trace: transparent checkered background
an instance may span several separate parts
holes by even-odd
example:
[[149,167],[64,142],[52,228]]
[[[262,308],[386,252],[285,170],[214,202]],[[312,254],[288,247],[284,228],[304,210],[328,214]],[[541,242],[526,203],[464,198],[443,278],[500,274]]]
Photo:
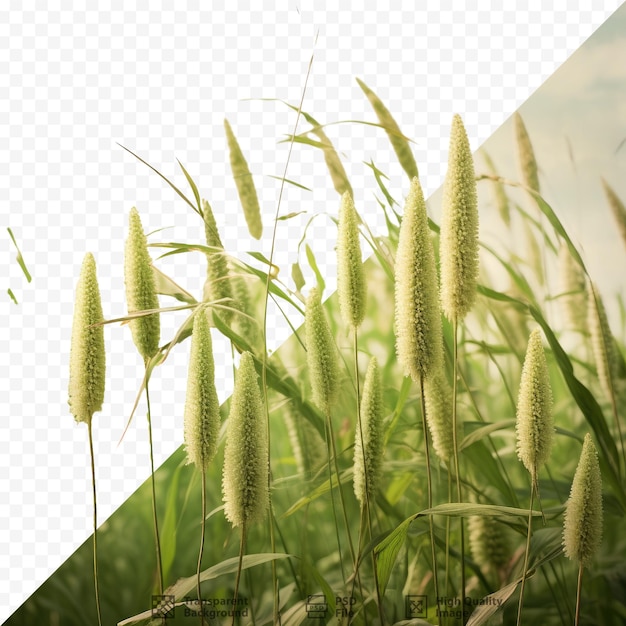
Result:
[[[303,106],[321,122],[376,119],[354,79],[360,77],[388,104],[403,131],[417,141],[414,150],[426,194],[433,192],[443,179],[451,114],[461,113],[475,149],[621,4],[615,1],[599,3],[595,9],[582,2],[527,3],[447,2],[393,2],[388,10],[369,10],[353,1],[353,9],[311,8],[309,3],[279,1],[260,5],[234,0],[225,7],[194,0],[172,3],[105,2],[96,10],[85,10],[84,3],[52,1],[44,5],[27,0],[20,9],[0,8],[0,198],[3,224],[12,228],[34,281],[28,285],[14,260],[15,250],[5,230],[0,235],[0,338],[3,348],[0,359],[0,619],[7,618],[91,533],[90,479],[86,427],[75,424],[67,408],[68,355],[75,285],[85,251],[95,253],[106,318],[124,315],[123,250],[129,208],[138,207],[146,232],[162,228],[150,241],[202,241],[202,229],[195,215],[160,178],[118,146],[118,141],[135,151],[187,190],[176,159],[185,165],[212,204],[227,248],[245,258],[246,250],[267,252],[280,184],[270,176],[282,176],[288,146],[276,143],[294,128],[295,114],[279,102],[260,102],[261,97],[299,103],[311,54],[315,54]],[[126,328],[107,326],[108,372],[105,406],[94,418],[100,521],[104,521],[148,475],[148,455],[143,404],[123,443],[117,445],[142,375],[142,366]],[[330,183],[319,151],[295,145],[288,176],[313,189],[313,194],[289,187],[283,198],[282,213],[304,211],[308,214],[278,224],[276,261],[289,285],[288,267],[297,257],[296,245],[308,217],[319,213],[308,234],[328,279],[327,296],[333,291],[335,227],[328,216],[336,213],[339,200]],[[406,181],[381,130],[354,124],[337,124],[326,129],[342,153],[358,206],[373,227],[383,228],[373,197],[375,182],[362,162],[371,160],[390,175],[389,187],[400,197]],[[156,374],[152,387],[157,465],[164,461],[182,441],[182,417],[188,344],[184,344]],[[263,240],[256,242],[247,233],[228,166],[223,127],[224,116],[230,120],[255,177],[266,223]],[[159,262],[159,266],[199,298],[206,267],[200,255]],[[288,335],[287,324],[272,314],[270,340],[277,347]],[[162,337],[170,337],[184,313],[164,318]],[[221,399],[228,397],[233,383],[229,376],[217,380]],[[216,344],[218,364],[228,362],[226,344]],[[6,293],[10,287],[20,303],[16,306]]]

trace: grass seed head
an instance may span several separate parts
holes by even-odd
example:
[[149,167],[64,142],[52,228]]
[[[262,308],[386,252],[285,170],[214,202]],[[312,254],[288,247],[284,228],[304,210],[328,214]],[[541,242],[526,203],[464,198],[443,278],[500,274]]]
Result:
[[[145,310],[157,309],[159,305],[152,266],[152,262],[147,249],[147,241],[137,209],[133,207],[130,212],[129,221],[129,231],[125,247],[125,283],[128,312],[133,313]],[[129,321],[134,343],[143,358],[148,359],[155,355],[158,350],[160,335],[160,322],[159,313],[138,317]]]
[[337,351],[331,331],[327,321],[318,288],[312,288],[306,301],[305,316],[305,328],[307,351],[307,361],[314,403],[324,412],[328,412],[337,395],[339,384],[339,368]]
[[357,82],[367,97],[378,119],[380,124],[385,130],[388,136],[390,142],[402,167],[409,177],[411,179],[418,176],[418,168],[409,143],[402,133],[397,123],[387,108],[382,101],[367,85],[357,78]]
[[337,287],[341,314],[346,324],[355,328],[359,327],[365,317],[366,289],[359,238],[358,219],[352,196],[347,190],[342,196],[339,211],[337,250],[337,264],[338,268]]
[[602,185],[616,223],[623,241],[626,245],[626,207],[619,197],[604,179],[602,179]]
[[97,279],[95,259],[91,253],[87,253],[84,258],[76,289],[70,355],[69,393],[68,401],[71,412],[77,422],[90,423],[94,412],[101,410],[104,397],[106,362],[104,340],[104,326],[92,326],[103,321],[103,317],[100,293]]
[[223,481],[224,511],[227,519],[235,526],[244,526],[248,528],[250,524],[260,521],[265,517],[269,504],[268,479],[268,447],[263,405],[253,358],[249,352],[243,352],[241,357],[231,401],[224,456]]
[[538,193],[540,192],[540,188],[538,176],[538,170],[534,152],[526,127],[520,114],[517,111],[514,115],[514,122],[515,132],[518,154],[518,159],[519,167],[523,184],[527,187]]
[[198,469],[203,471],[207,469],[216,452],[220,425],[219,403],[215,386],[215,371],[210,328],[206,310],[201,310],[196,313],[194,320],[188,372],[186,400],[184,414],[184,437],[188,462],[194,463]]
[[[217,249],[207,254],[207,274],[203,292],[203,302],[209,302],[221,301],[221,306],[232,307],[232,288],[229,273],[227,257],[221,241],[212,209],[208,201],[202,200],[205,229],[205,235],[207,246]],[[226,324],[230,324],[233,314],[231,309],[220,308],[215,311]]]
[[359,423],[357,425],[355,436],[354,461],[354,492],[362,507],[374,494],[378,484],[381,470],[383,451],[383,439],[382,416],[383,407],[381,378],[376,358],[372,357],[369,364],[364,384],[360,409]]
[[497,569],[502,568],[509,560],[510,556],[510,549],[507,538],[506,527],[491,516],[485,515],[476,515],[469,518],[468,522],[470,550],[474,559],[478,565]]
[[447,172],[444,183],[443,192],[440,244],[441,270],[441,300],[444,313],[451,320],[462,320],[470,310],[475,300],[478,275],[478,217],[476,183],[473,160],[467,135],[459,114],[453,116]]
[[432,375],[424,381],[424,396],[426,408],[426,418],[433,444],[433,448],[439,459],[449,467],[453,454],[453,441],[452,418],[450,408],[452,404],[452,391],[442,368],[438,372]]
[[562,244],[559,250],[559,263],[561,290],[565,294],[561,299],[566,320],[571,329],[580,331],[586,328],[588,305],[586,291],[586,281],[584,271],[572,256],[567,245]]
[[431,240],[425,203],[421,186],[418,179],[414,178],[405,204],[404,213],[400,228],[399,240],[395,264],[395,311],[396,353],[405,373],[418,383],[420,377],[426,378],[440,368],[443,360],[442,327],[434,252]]
[[256,190],[253,179],[246,160],[236,138],[228,121],[225,118],[224,123],[228,146],[230,154],[230,160],[231,168],[246,221],[250,234],[256,239],[260,239],[262,232],[262,224],[259,203]]
[[538,471],[541,465],[546,462],[549,457],[552,445],[554,430],[552,412],[552,394],[548,369],[539,329],[534,329],[530,335],[522,371],[517,407],[517,422],[516,427],[518,456],[531,475],[534,484],[536,485]]
[[588,286],[587,298],[588,302],[588,324],[598,378],[605,393],[610,397],[613,392],[613,377],[615,372],[617,361],[614,350],[613,337],[610,329],[606,312],[602,299],[594,284],[590,282]]
[[567,557],[578,562],[584,566],[589,566],[601,543],[603,526],[602,493],[601,476],[597,452],[591,437],[587,432],[585,436],[581,454],[573,480],[569,499],[567,503],[564,517],[563,540],[564,552]]

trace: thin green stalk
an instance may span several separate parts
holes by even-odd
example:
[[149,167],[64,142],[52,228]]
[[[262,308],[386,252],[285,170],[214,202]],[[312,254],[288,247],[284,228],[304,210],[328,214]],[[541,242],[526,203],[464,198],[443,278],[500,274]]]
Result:
[[[451,520],[450,516],[446,516],[446,541],[445,564],[445,594],[447,598],[450,594],[449,590],[450,578],[450,547],[451,525]],[[449,463],[448,465],[448,501],[452,503],[452,476],[449,470]]]
[[[370,542],[372,538],[372,526],[370,508],[369,486],[368,479],[368,472],[366,466],[364,475],[365,483],[365,505],[361,512],[361,521],[359,527],[358,550],[358,554],[354,563],[355,572],[353,582],[353,591],[354,587],[355,579],[358,578],[360,588],[359,566],[361,558],[362,542],[362,531],[365,522],[367,523],[368,535]],[[356,422],[359,426],[359,433],[362,449],[365,450],[362,426],[362,421],[360,418],[361,405],[360,400],[360,384],[358,368],[358,329],[354,327],[353,339],[354,351],[355,388],[356,392]],[[372,560],[374,580],[377,598],[377,606],[380,622],[384,625],[384,618],[375,558],[374,552],[372,550]],[[367,624],[367,619],[364,612],[364,616]],[[361,588],[361,597],[363,597],[363,593]]]
[[[424,443],[427,472],[427,487],[428,509],[432,509],[433,505],[432,482],[430,456],[428,441],[428,428],[426,418],[426,407],[424,391],[424,381],[423,376],[420,376],[420,389],[421,401],[422,423],[424,438]],[[439,589],[435,541],[434,525],[432,514],[428,515],[429,525],[432,563],[435,592],[435,597],[440,598]],[[438,620],[439,626],[441,626],[441,617],[438,615]]]
[[532,517],[535,489],[535,482],[534,478],[531,482],[531,490],[529,511],[528,524],[527,538],[525,554],[523,568],[520,595],[518,607],[517,620],[516,625],[520,626],[521,622],[521,616],[523,604],[523,599],[527,575],[532,525]]
[[94,527],[93,542],[94,581],[95,591],[95,599],[98,622],[98,626],[102,626],[101,615],[101,610],[99,596],[98,567],[97,566],[97,506],[96,487],[95,464],[92,431],[92,423],[90,419],[88,422],[88,431],[91,465],[92,478],[93,500],[93,523]]
[[[153,443],[149,392],[148,387],[148,378],[146,375],[146,382],[145,386],[147,406],[147,415],[150,451],[151,477],[152,501],[153,522],[154,526],[157,563],[158,580],[159,588],[159,594],[163,595],[163,575],[160,540],[159,534],[156,501],[155,475],[154,466]],[[147,359],[146,361],[146,369],[147,367]]]
[[[289,145],[289,149],[281,182],[278,200],[274,217],[268,269],[264,295],[263,318],[263,346],[261,383],[267,422],[267,432],[268,450],[270,450],[271,437],[269,415],[269,404],[267,392],[267,314],[271,276],[271,271],[275,251],[278,222],[288,166],[290,161],[297,129],[302,112],[302,108],[311,71],[314,55],[312,54],[310,59],[294,126]],[[278,594],[278,581],[275,559],[271,564],[274,595],[274,624],[281,624]],[[271,490],[270,492],[270,518],[269,523],[271,551],[275,553],[276,545],[274,526],[273,509],[271,502]],[[271,466],[268,472],[268,479],[271,487]],[[270,462],[268,454],[268,466]]]
[[[453,389],[452,394],[453,398],[452,413],[452,422],[453,444],[454,464],[457,498],[457,502],[461,503],[462,499],[461,482],[459,468],[458,439],[457,434],[457,388],[458,366],[458,324],[456,316],[453,321]],[[460,543],[461,565],[461,580],[460,597],[464,599],[466,586],[465,575],[465,552],[464,529],[463,518],[460,516]]]
[[241,575],[242,570],[243,558],[245,550],[246,532],[246,527],[245,522],[242,525],[238,567],[235,584],[234,594],[233,601],[233,607],[232,626],[235,626],[236,614],[235,608],[237,605],[238,594]]
[[579,625],[580,612],[581,598],[582,584],[583,568],[583,564],[580,562],[579,567],[577,586],[577,596],[576,605],[575,620],[574,625],[577,626]]
[[[331,496],[331,502],[333,513],[340,564],[342,573],[342,579],[345,586],[346,580],[345,570],[342,555],[342,551],[338,525],[333,484],[333,479],[332,458],[334,457],[337,474],[338,487],[341,495],[341,486],[338,471],[338,466],[334,451],[335,451],[334,438],[331,421],[330,412],[326,411],[325,432],[328,460],[328,464],[329,484]],[[343,505],[343,496],[341,496],[342,500]]]
[[201,626],[204,624],[203,613],[201,589],[201,581],[200,577],[201,569],[201,565],[204,548],[205,539],[206,517],[206,471],[202,469],[201,484],[202,494],[201,501],[202,499],[201,524],[201,535],[199,552],[197,566],[197,593],[199,610],[200,622]]

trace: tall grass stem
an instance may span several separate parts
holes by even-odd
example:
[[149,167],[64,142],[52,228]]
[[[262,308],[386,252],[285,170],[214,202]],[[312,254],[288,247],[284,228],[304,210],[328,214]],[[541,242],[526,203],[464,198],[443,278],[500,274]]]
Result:
[[92,426],[92,420],[87,421],[91,465],[93,500],[93,524],[94,528],[93,541],[94,584],[95,590],[95,598],[98,626],[102,626],[101,613],[99,594],[98,562],[97,557],[97,494],[96,485],[95,462],[93,445]]
[[[149,376],[146,376],[146,381],[145,385],[147,408],[147,415],[150,453],[151,475],[152,506],[154,530],[155,536],[155,541],[157,565],[158,587],[160,596],[162,595],[164,586],[162,561],[160,540],[156,500],[156,494],[153,447],[152,426],[150,402],[148,383]],[[148,363],[146,359],[146,368]]]

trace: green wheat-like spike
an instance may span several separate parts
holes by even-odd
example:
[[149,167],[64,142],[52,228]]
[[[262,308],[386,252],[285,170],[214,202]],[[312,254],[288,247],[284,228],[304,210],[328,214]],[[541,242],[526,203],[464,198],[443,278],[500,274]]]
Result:
[[[137,209],[133,207],[130,212],[129,219],[129,230],[125,248],[125,283],[128,312],[132,313],[159,308],[158,300],[152,266],[152,261],[147,250],[147,241]],[[153,357],[158,350],[160,335],[160,324],[159,313],[138,317],[129,321],[134,343],[144,360]]]
[[305,314],[305,328],[307,352],[307,361],[312,392],[313,401],[323,412],[328,413],[332,404],[336,397],[339,389],[339,367],[337,351],[332,334],[325,315],[321,300],[321,296],[317,288],[312,288],[306,301]]
[[90,423],[95,412],[101,410],[104,397],[106,361],[104,341],[104,329],[103,325],[93,326],[103,321],[103,315],[95,261],[92,253],[87,253],[84,258],[76,289],[70,353],[69,396],[68,401],[71,412],[77,422]]
[[563,532],[563,541],[564,553],[568,558],[576,561],[584,567],[589,566],[601,543],[603,526],[602,493],[602,487],[601,476],[597,452],[591,436],[588,432],[585,436],[581,455],[575,473],[571,488],[570,496],[565,509]]
[[231,262],[229,265],[229,282],[233,300],[232,305],[235,310],[232,316],[232,322],[235,332],[242,337],[246,338],[248,345],[256,350],[261,342],[261,330],[254,318],[255,307],[251,295],[248,281],[252,274],[247,274],[240,268],[236,264]]
[[426,418],[429,431],[431,435],[433,448],[439,459],[449,467],[453,454],[452,418],[450,410],[452,402],[452,391],[442,368],[440,371],[428,377],[424,382],[424,395],[426,410]]
[[205,229],[206,245],[216,249],[211,252],[207,253],[207,272],[203,292],[203,302],[210,302],[220,301],[221,306],[228,308],[219,308],[219,315],[226,324],[230,323],[233,313],[229,307],[233,307],[232,296],[232,286],[229,277],[229,270],[227,256],[224,250],[212,209],[208,201],[202,199],[202,205]]
[[514,123],[519,167],[523,184],[534,191],[540,193],[540,186],[538,176],[538,171],[536,159],[530,138],[523,120],[518,111],[514,115]]
[[203,471],[207,469],[216,452],[220,425],[219,403],[215,386],[215,369],[210,328],[206,310],[202,310],[195,314],[190,354],[184,415],[184,438],[188,462],[195,464],[197,468]]
[[427,378],[440,368],[443,360],[441,319],[434,252],[430,237],[426,207],[421,186],[417,177],[412,179],[410,190],[405,203],[404,212],[400,228],[399,240],[395,265],[395,314],[396,348],[398,359],[406,375],[410,375],[415,382],[419,384],[420,377]]
[[230,156],[230,163],[232,172],[236,185],[241,204],[250,234],[256,239],[260,239],[262,232],[262,224],[259,203],[256,190],[253,179],[246,160],[228,121],[225,119],[224,124]]
[[552,412],[552,394],[548,369],[539,329],[534,329],[530,335],[522,371],[517,406],[517,420],[516,425],[518,457],[530,473],[535,486],[537,483],[537,476],[540,466],[548,460],[551,450],[554,430]]
[[397,123],[387,108],[380,99],[367,85],[357,78],[357,82],[365,94],[373,109],[378,118],[379,122],[384,128],[388,136],[399,162],[411,180],[419,175],[417,165],[409,144],[402,133]]
[[467,135],[460,116],[457,114],[453,117],[448,161],[448,168],[443,187],[440,252],[441,262],[441,299],[443,311],[448,319],[460,321],[466,316],[475,301],[478,275],[478,218],[476,185],[472,155]]
[[364,383],[360,411],[359,422],[356,429],[354,449],[354,492],[362,507],[372,498],[377,488],[381,472],[383,451],[382,412],[383,408],[382,393],[382,383],[376,357],[371,357]]
[[567,245],[563,244],[559,250],[559,265],[561,289],[564,294],[561,299],[566,319],[570,327],[575,330],[582,330],[586,328],[588,305],[586,291],[586,280],[584,272],[580,265],[575,261],[571,254]]
[[598,378],[603,389],[607,396],[611,396],[613,392],[612,381],[617,361],[614,349],[613,339],[604,305],[601,297],[594,284],[590,282],[587,289],[588,311],[588,325]]
[[510,557],[510,548],[508,544],[505,527],[492,516],[470,516],[468,521],[470,550],[474,559],[478,565],[497,569],[503,567],[508,561]]
[[347,190],[342,196],[339,211],[337,249],[337,264],[338,268],[337,283],[337,289],[341,313],[345,323],[354,328],[358,328],[365,317],[366,301],[366,286],[359,238],[358,219],[352,196]]
[[224,456],[223,481],[224,513],[227,519],[235,526],[249,528],[250,524],[260,521],[264,518],[269,506],[268,475],[268,447],[262,399],[252,355],[248,352],[244,352],[241,357],[231,401]]
[[601,180],[603,188],[616,223],[623,241],[626,245],[626,207],[619,197],[603,177]]

